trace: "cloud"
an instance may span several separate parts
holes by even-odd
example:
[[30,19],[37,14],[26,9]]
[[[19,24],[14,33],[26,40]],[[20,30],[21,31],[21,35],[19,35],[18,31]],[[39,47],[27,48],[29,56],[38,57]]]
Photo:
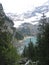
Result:
[[24,13],[24,18],[26,19],[30,18],[34,16],[36,16],[36,14],[35,13],[31,13],[33,12],[31,11]]
[[26,19],[33,17],[38,16],[37,14],[42,14],[43,12],[46,13],[49,11],[48,5],[44,5],[36,7],[34,9],[30,11],[29,9],[28,11],[21,14],[22,16],[23,14],[23,18]]
[[46,11],[46,14],[49,10],[46,9],[48,9],[48,5],[46,4],[44,4],[44,5],[33,8],[32,9],[27,11],[20,14],[16,13],[15,14],[13,13],[10,14],[10,12],[9,14],[10,16],[8,17],[11,17],[14,22],[15,25],[13,26],[17,27],[23,23],[27,22],[28,24],[28,22],[33,24],[37,24],[39,19],[40,19],[40,18],[42,14],[41,13],[45,11]]
[[24,19],[29,19],[36,16],[36,17],[40,16],[38,15],[43,13],[43,12],[47,13],[49,11],[48,6],[49,5],[44,5],[37,7],[33,10],[30,11],[29,9],[28,11],[21,14],[16,14],[18,13],[12,14],[13,13],[9,14],[11,13],[7,14],[7,15],[11,17],[13,21],[24,21]]
[[25,17],[23,21],[19,20],[18,19],[14,21],[14,25],[15,23],[14,27],[19,27],[21,24],[27,22],[25,23],[30,23],[34,25],[36,22],[37,24],[37,16],[33,16],[35,17],[26,18]]
[[47,11],[46,16],[49,17],[49,12],[48,13]]
[[22,14],[12,13],[6,13],[6,15],[14,21],[24,21],[23,15]]
[[11,12],[14,13],[18,13],[19,14],[27,11],[30,10],[34,9],[36,7],[40,6],[45,2],[48,0],[40,0],[42,1],[38,0],[0,0],[0,1],[3,5],[4,11],[7,13]]

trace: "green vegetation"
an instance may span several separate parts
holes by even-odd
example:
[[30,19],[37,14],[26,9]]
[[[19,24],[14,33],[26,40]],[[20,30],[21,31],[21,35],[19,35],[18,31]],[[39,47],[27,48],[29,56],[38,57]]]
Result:
[[43,14],[42,18],[40,20],[39,27],[38,28],[37,41],[36,45],[34,46],[32,42],[30,40],[30,44],[29,42],[28,46],[25,46],[23,52],[22,56],[25,57],[26,57],[32,60],[33,61],[37,61],[38,60],[39,61],[38,65],[49,65],[49,23],[47,21],[47,17]]
[[39,48],[38,52],[38,56],[40,63],[40,65],[49,65],[49,22],[48,24],[47,19],[45,15],[43,13],[42,19],[39,21],[41,21],[39,27],[39,31],[37,39],[38,48]]
[[[38,60],[39,61],[39,65],[49,65],[49,23],[47,22],[47,18],[43,13],[42,19],[41,17],[38,29],[39,30],[37,36],[37,42],[35,46],[33,44],[31,41],[31,38],[29,43],[28,46],[25,46],[22,54],[22,57],[25,57],[32,60],[33,61],[37,61]],[[5,27],[4,22],[5,24],[5,18],[2,18],[2,14],[0,14],[1,18],[0,19],[0,65],[18,65],[17,62],[19,60],[20,56],[18,55],[17,48],[15,48],[11,42],[12,42],[12,37],[13,37],[11,33],[7,31],[6,32],[6,28],[5,31],[3,31]],[[22,40],[24,37],[19,33],[21,32],[16,32],[15,38],[18,40]],[[6,17],[7,20],[9,21],[9,18]],[[11,20],[10,21],[13,22]],[[12,24],[13,24],[14,23],[12,23]],[[13,27],[13,29],[14,29],[14,28]],[[26,32],[26,31],[25,30],[25,32]]]
[[18,59],[18,54],[16,48],[12,46],[14,45],[11,44],[11,39],[9,38],[11,38],[9,33],[5,32],[0,32],[0,64],[3,65],[15,65],[15,63]]
[[[12,34],[4,29],[5,27],[4,22],[5,24],[5,18],[1,17],[3,18],[0,18],[0,65],[16,65],[17,62],[20,56],[18,55],[17,48],[15,48],[11,42],[12,40]],[[4,30],[5,30],[5,31],[4,32]]]
[[4,20],[4,18],[0,19],[0,29],[3,28]]
[[26,58],[33,60],[31,61],[35,61],[35,49],[33,48],[35,48],[32,42],[31,43],[31,39],[28,45],[29,46],[25,46],[22,54],[23,57],[28,57]]

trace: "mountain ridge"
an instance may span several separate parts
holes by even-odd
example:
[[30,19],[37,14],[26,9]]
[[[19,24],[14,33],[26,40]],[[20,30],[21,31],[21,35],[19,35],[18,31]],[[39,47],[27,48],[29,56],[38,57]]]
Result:
[[17,29],[17,31],[25,37],[26,36],[33,36],[37,34],[37,29],[38,25],[33,25],[29,23],[24,23],[20,25]]

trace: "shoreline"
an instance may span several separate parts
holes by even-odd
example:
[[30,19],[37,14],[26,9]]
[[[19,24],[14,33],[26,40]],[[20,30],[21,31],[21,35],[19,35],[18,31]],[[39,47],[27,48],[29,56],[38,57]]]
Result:
[[32,38],[34,36],[28,36],[24,37],[24,39],[19,41],[19,43],[20,43],[27,39],[28,38]]

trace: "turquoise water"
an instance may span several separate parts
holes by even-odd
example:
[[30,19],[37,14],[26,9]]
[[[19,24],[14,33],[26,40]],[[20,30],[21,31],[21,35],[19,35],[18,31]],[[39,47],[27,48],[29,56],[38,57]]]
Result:
[[36,36],[28,38],[27,39],[23,41],[24,45],[28,45],[28,43],[30,42],[30,38],[31,40],[33,43],[34,44],[36,44],[36,38],[37,40]]
[[23,46],[22,46],[18,49],[20,54],[22,53],[25,45],[27,46],[30,41],[31,38],[31,40],[35,45],[36,43],[36,39],[38,39],[34,36],[35,37],[31,37],[26,39],[22,42]]

